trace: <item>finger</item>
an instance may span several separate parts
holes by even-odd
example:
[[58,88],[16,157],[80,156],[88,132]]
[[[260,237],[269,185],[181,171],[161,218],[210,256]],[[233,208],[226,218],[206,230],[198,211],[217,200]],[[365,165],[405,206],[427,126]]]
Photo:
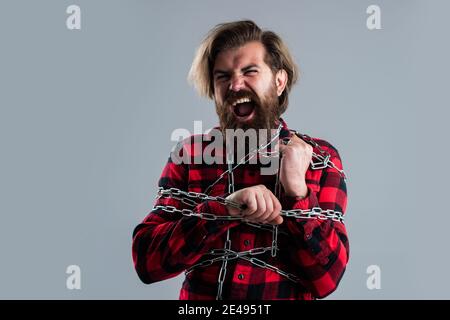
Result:
[[271,193],[271,199],[273,203],[273,210],[269,216],[267,217],[266,218],[264,222],[266,223],[270,223],[278,216],[280,216],[281,209],[281,205],[279,201],[273,193]]
[[266,208],[266,209],[261,216],[258,217],[258,219],[261,223],[266,220],[272,214],[274,210],[274,202],[273,198],[275,198],[275,197],[272,192],[270,192],[269,190],[263,194],[265,200]]
[[268,224],[281,224],[283,222],[283,218],[282,216],[278,214],[279,215],[274,214],[269,217],[265,223]]
[[279,215],[280,216],[278,216],[273,220],[269,222],[269,224],[278,225],[282,224],[283,222],[283,217]]
[[248,219],[252,219],[250,220],[255,221],[265,212],[266,208],[266,205],[264,197],[261,193],[257,192],[256,191],[255,196],[257,204],[257,209],[252,214],[248,216]]
[[255,212],[257,211],[258,207],[257,199],[256,198],[256,194],[254,193],[249,192],[248,196],[242,200],[246,206],[246,210],[245,208],[241,213],[241,215],[246,216],[250,216]]
[[237,208],[229,206],[227,206],[228,212],[229,215],[233,216],[237,216],[241,214],[241,210]]

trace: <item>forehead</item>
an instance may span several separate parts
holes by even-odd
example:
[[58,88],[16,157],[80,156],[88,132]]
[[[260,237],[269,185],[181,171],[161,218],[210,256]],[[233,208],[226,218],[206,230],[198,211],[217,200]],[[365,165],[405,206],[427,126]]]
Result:
[[247,65],[252,64],[262,65],[266,65],[264,61],[265,53],[266,52],[264,46],[261,42],[257,41],[247,43],[240,47],[236,48],[228,49],[221,52],[217,55],[214,66],[214,70],[217,69],[238,69]]

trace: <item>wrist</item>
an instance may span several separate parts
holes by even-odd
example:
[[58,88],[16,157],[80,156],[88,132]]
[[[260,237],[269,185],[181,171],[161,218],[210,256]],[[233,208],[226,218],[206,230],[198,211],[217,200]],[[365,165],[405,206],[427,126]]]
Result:
[[308,188],[305,183],[305,185],[298,188],[289,190],[285,190],[285,195],[289,197],[300,198],[306,198],[308,195]]

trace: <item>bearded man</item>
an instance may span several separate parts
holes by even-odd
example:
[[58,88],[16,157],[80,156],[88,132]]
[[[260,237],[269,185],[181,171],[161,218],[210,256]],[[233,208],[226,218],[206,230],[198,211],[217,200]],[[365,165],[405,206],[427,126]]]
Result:
[[[287,47],[278,35],[270,31],[262,31],[254,22],[246,20],[220,24],[210,31],[198,49],[190,71],[189,77],[201,94],[214,100],[220,124],[216,129],[224,133],[227,129],[256,130],[267,130],[267,141],[258,136],[256,150],[250,150],[247,143],[237,141],[238,148],[246,147],[245,158],[228,157],[227,146],[235,143],[224,135],[222,140],[223,150],[215,150],[215,156],[225,157],[224,162],[211,164],[189,162],[175,163],[169,158],[159,181],[159,193],[152,211],[134,230],[132,253],[135,268],[140,279],[147,284],[174,277],[184,271],[186,276],[180,292],[180,299],[287,299],[308,300],[326,297],[336,289],[344,273],[349,257],[349,244],[343,218],[347,204],[346,182],[341,160],[336,148],[323,139],[314,138],[290,129],[281,117],[288,107],[288,95],[298,76],[298,70]],[[181,143],[182,153],[190,159],[206,149],[211,138],[206,134],[200,142],[192,136]],[[254,157],[261,158],[275,155],[279,165],[273,174],[263,174],[261,163],[248,163]],[[275,142],[275,148],[271,148],[267,142]]]

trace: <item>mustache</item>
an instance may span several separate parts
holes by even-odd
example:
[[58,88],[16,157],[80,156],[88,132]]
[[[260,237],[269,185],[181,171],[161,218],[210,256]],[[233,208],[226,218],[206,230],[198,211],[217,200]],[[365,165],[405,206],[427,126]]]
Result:
[[240,90],[242,91],[228,91],[226,95],[225,94],[224,104],[229,105],[229,106],[235,101],[241,98],[248,97],[253,101],[251,102],[261,105],[261,102],[258,96],[251,91],[244,91]]

